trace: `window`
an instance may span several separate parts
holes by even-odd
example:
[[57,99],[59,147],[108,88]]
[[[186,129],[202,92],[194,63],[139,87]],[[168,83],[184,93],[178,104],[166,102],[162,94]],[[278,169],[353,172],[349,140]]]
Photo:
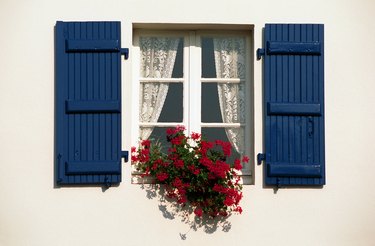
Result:
[[[139,102],[133,115],[133,132],[138,132],[133,137],[134,144],[140,139],[156,139],[166,146],[165,132],[167,128],[182,125],[186,127],[187,133],[200,132],[208,140],[218,139],[230,142],[232,147],[233,158],[243,155],[253,156],[253,141],[252,86],[250,77],[250,31],[236,31],[165,31],[135,30],[134,38],[133,61],[133,102]],[[251,164],[243,167],[242,174],[244,183],[251,183]],[[140,182],[136,172],[133,172],[133,182]]]

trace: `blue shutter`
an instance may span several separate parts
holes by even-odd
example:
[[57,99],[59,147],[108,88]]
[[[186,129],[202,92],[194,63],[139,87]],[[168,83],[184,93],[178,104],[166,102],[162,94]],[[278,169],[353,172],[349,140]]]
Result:
[[127,158],[127,151],[121,152],[121,53],[127,53],[127,49],[120,49],[120,22],[62,22],[58,21],[55,27],[55,72],[56,88],[55,101],[56,113],[55,132],[56,176],[57,184],[101,184],[110,185],[121,182],[121,157]]
[[324,35],[324,26],[320,24],[266,24],[265,28],[264,49],[258,51],[258,55],[264,55],[264,74],[265,146],[265,153],[262,157],[265,161],[265,185],[325,185],[324,122]]

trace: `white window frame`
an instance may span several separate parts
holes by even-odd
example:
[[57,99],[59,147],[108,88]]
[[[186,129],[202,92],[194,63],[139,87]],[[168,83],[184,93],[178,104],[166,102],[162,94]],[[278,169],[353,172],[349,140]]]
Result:
[[[254,85],[252,75],[253,64],[252,59],[253,55],[252,44],[252,28],[246,27],[246,31],[242,30],[228,30],[227,28],[234,25],[224,26],[221,28],[216,26],[212,29],[188,28],[193,31],[187,31],[183,29],[171,30],[133,29],[132,66],[132,96],[131,100],[132,104],[131,112],[131,140],[132,146],[138,146],[139,138],[139,128],[142,124],[146,126],[173,127],[179,125],[185,125],[187,134],[194,132],[200,132],[202,127],[237,127],[244,126],[240,123],[201,123],[201,96],[195,96],[194,100],[190,100],[191,91],[196,95],[201,95],[201,86],[202,82],[209,83],[228,82],[228,79],[212,78],[201,78],[201,36],[211,37],[240,36],[245,37],[246,43],[246,64],[247,64],[245,85],[246,95],[246,107],[245,146],[246,153],[251,159],[240,172],[241,179],[243,184],[253,184],[253,180],[254,156],[254,117],[253,104],[254,106],[253,93]],[[179,37],[183,38],[184,45],[183,50],[183,78],[144,79],[140,77],[140,55],[139,38],[142,36]],[[144,81],[149,81],[152,80],[156,82],[183,83],[183,121],[166,123],[161,122],[155,123],[139,123],[140,84]],[[138,171],[132,168],[132,183],[151,183],[153,180],[149,178],[141,178]],[[239,83],[241,79],[229,79],[233,83]]]

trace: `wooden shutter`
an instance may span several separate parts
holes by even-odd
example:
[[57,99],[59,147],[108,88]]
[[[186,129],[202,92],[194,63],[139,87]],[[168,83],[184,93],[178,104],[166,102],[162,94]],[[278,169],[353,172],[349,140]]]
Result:
[[56,146],[55,152],[56,156],[56,176],[57,184],[104,184],[109,185],[121,182],[121,157],[126,157],[127,152],[121,152],[121,68],[120,59],[122,53],[127,53],[127,49],[120,49],[120,22],[57,22],[55,30],[55,75],[56,87],[55,102],[56,110],[55,114],[56,118],[55,140]]
[[324,26],[320,24],[266,24],[264,32],[264,49],[258,50],[258,55],[264,55],[264,72],[265,152],[260,158],[265,160],[265,185],[325,185],[324,133]]

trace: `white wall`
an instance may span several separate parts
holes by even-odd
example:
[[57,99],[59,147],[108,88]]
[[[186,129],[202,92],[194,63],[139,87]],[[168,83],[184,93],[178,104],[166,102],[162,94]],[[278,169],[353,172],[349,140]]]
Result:
[[[0,0],[0,246],[32,245],[197,245],[375,245],[375,192],[374,188],[375,160],[374,142],[375,136],[375,96],[375,66],[373,60],[375,56],[375,2],[371,0],[317,0],[313,1],[243,0],[232,1],[214,0],[192,0],[188,1],[170,0],[93,0],[89,1],[75,0],[56,1],[46,0]],[[256,48],[261,46],[261,28],[268,22],[309,22],[325,24],[326,161],[327,185],[322,189],[281,189],[275,194],[273,190],[262,188],[262,166],[255,166],[255,185],[245,187],[243,203],[244,213],[230,217],[231,229],[225,233],[220,226],[214,233],[206,233],[202,227],[194,231],[178,217],[171,219],[164,218],[158,207],[158,199],[147,199],[145,191],[140,186],[130,184],[130,164],[125,164],[123,170],[123,181],[119,187],[114,187],[104,192],[98,187],[54,188],[53,172],[54,118],[54,27],[56,20],[118,20],[122,22],[122,47],[130,47],[132,43],[132,22],[189,23],[227,23],[255,25],[254,39]],[[255,153],[262,151],[261,90],[261,62],[255,61]],[[131,82],[131,59],[123,62],[123,96],[126,114],[130,109],[129,97]],[[130,149],[130,120],[124,116],[123,147]],[[181,240],[180,233],[187,233],[186,240]]]

